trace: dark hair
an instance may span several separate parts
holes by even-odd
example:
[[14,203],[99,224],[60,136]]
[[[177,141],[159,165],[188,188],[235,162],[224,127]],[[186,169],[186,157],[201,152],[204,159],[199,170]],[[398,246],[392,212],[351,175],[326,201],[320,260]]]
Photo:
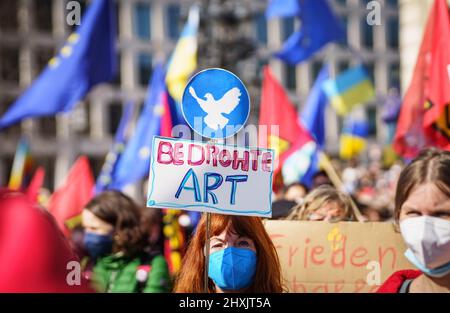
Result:
[[418,157],[403,169],[399,177],[396,190],[395,201],[395,209],[394,213],[395,219],[398,223],[402,205],[408,198],[413,188],[424,183],[433,183],[445,194],[450,197],[450,152],[441,150],[434,148],[430,148],[421,152]]
[[91,212],[97,217],[106,222],[114,226],[114,233],[113,238],[114,242],[113,249],[114,253],[121,251],[127,256],[133,257],[142,250],[146,243],[146,237],[142,231],[141,226],[141,210],[131,198],[120,192],[116,191],[107,191],[98,195],[89,202],[85,208]]
[[142,210],[141,225],[141,229],[142,233],[146,235],[150,240],[150,234],[153,229],[157,228],[158,232],[158,237],[156,242],[147,242],[149,246],[147,247],[154,253],[163,253],[164,249],[164,241],[163,226],[162,228],[163,222],[163,214],[161,209],[151,208],[145,208]]

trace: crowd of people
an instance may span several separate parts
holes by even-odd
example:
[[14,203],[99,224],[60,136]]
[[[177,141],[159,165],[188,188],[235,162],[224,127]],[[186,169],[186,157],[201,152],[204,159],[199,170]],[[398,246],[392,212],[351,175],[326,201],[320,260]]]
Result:
[[[69,240],[58,233],[56,224],[45,210],[30,203],[20,191],[0,190],[0,263],[0,291],[69,291],[120,292],[239,292],[278,293],[287,291],[283,280],[279,257],[260,217],[212,214],[210,223],[208,283],[205,287],[206,219],[203,215],[192,232],[186,235],[186,247],[179,271],[170,270],[165,249],[164,210],[141,207],[133,199],[118,191],[107,191],[99,194],[86,204],[81,216],[81,223],[78,228],[73,229]],[[334,187],[325,172],[318,172],[314,177],[311,189],[300,183],[291,184],[279,191],[273,204],[273,219],[334,222],[359,220],[357,214],[360,210],[365,221],[391,222],[397,225],[408,249],[405,256],[418,269],[406,269],[395,273],[379,288],[379,292],[450,292],[450,152],[428,148],[407,165],[396,163],[385,170],[376,161],[365,167],[352,160],[339,169],[342,179],[340,188]],[[67,283],[67,263],[71,260],[79,260],[82,277],[77,289],[57,282],[62,276]],[[25,277],[30,283],[25,286],[18,284]],[[30,268],[29,259],[39,268]]]

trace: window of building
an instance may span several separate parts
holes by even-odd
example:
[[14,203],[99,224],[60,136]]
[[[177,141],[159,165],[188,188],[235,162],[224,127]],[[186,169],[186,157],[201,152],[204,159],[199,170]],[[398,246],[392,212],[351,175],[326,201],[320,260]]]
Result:
[[323,62],[321,61],[314,61],[312,64],[311,70],[312,72],[312,80],[313,78],[312,85],[317,78],[323,66]]
[[385,0],[385,2],[388,6],[393,8],[396,9],[398,8],[398,0]]
[[37,30],[41,32],[50,33],[52,32],[52,0],[33,0],[34,6],[32,12],[34,15],[34,25]]
[[337,74],[341,73],[342,72],[343,72],[349,68],[349,61],[339,61],[337,64]]
[[37,166],[41,166],[45,169],[45,173],[43,187],[48,189],[52,191],[53,189],[54,191],[54,174],[56,161],[54,157],[48,156],[33,156],[34,162]]
[[179,37],[181,29],[181,22],[180,24],[181,14],[180,5],[176,4],[171,4],[167,6],[167,11],[166,28],[168,32],[168,35],[170,39],[175,40]]
[[109,103],[108,106],[108,133],[112,136],[114,136],[118,127],[120,120],[122,116],[123,107],[121,102],[115,101],[116,102]]
[[373,27],[367,23],[366,17],[364,16],[363,16],[360,22],[361,32],[361,41],[362,45],[366,48],[371,49],[373,48]]
[[149,82],[150,77],[152,73],[152,57],[150,54],[144,53],[140,53],[138,56],[138,81],[141,86],[146,88]]
[[376,106],[367,106],[366,109],[366,114],[367,120],[369,127],[369,136],[376,136],[377,132],[377,110]]
[[120,7],[118,1],[114,3],[115,11],[115,20],[116,32],[116,36],[118,37],[120,33],[120,29],[121,25],[119,21],[120,21],[119,17]]
[[399,45],[399,21],[398,16],[390,16],[387,20],[386,31],[387,45],[392,48],[394,49],[398,49]]
[[17,29],[18,27],[18,20],[17,16],[18,8],[18,1],[4,0],[0,0],[0,30],[3,31],[13,31]]
[[295,23],[295,18],[293,17],[287,17],[289,18],[284,18],[282,21],[282,36],[285,41],[294,31]]
[[0,159],[0,163],[1,161],[3,166],[2,176],[0,179],[0,184],[1,186],[5,186],[8,185],[13,164],[14,158],[14,156],[7,156],[9,157],[4,157]]
[[139,39],[146,40],[150,39],[151,35],[151,8],[149,3],[137,3],[134,8],[134,31],[136,35]]
[[346,0],[335,0],[333,1],[341,6],[345,7],[346,5]]
[[258,14],[255,19],[255,25],[256,35],[257,41],[261,44],[267,44],[267,22],[264,11],[263,13]]
[[19,49],[15,47],[0,46],[0,81],[9,82],[19,84]]
[[35,51],[35,65],[36,65],[34,74],[33,75],[34,78],[38,76],[44,69],[47,65],[50,59],[55,56],[56,52],[55,51],[52,47],[37,47]]
[[121,55],[120,51],[117,51],[116,58],[117,65],[118,69],[113,80],[111,82],[114,86],[119,87],[121,84],[121,73],[120,69],[121,59]]
[[369,75],[370,78],[373,84],[375,83],[375,77],[374,73],[375,69],[374,63],[366,63],[365,62],[364,67]]
[[[11,105],[15,102],[16,98],[11,96],[5,95],[0,94],[0,116],[1,116],[9,109]],[[2,129],[2,131],[1,135],[11,138],[14,137],[18,137],[21,133],[21,128],[20,123],[16,123],[4,129]]]
[[389,65],[388,76],[388,78],[389,88],[395,87],[394,88],[400,89],[400,67],[398,63],[393,63]]
[[291,90],[296,90],[296,67],[294,66],[286,65],[285,70],[285,79],[287,88]]
[[345,36],[346,36],[345,40],[342,41],[342,44],[344,44],[348,41],[347,37],[348,21],[348,15],[342,15],[338,18],[340,18],[341,24],[344,31]]
[[56,137],[57,129],[57,125],[55,116],[43,116],[45,117],[41,117],[36,120],[39,126],[39,135],[43,137],[49,138],[53,138]]
[[92,173],[94,177],[98,177],[104,164],[105,160],[105,156],[88,156],[89,163],[92,170]]

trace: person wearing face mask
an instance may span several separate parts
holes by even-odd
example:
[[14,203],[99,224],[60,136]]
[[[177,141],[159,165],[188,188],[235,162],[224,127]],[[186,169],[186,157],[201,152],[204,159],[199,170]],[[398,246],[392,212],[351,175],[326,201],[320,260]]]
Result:
[[405,256],[419,270],[403,270],[395,273],[379,288],[378,292],[383,293],[449,292],[450,292],[450,152],[437,150],[433,148],[422,152],[414,161],[404,168],[400,175],[397,186],[395,201],[395,218],[407,247]]
[[[211,214],[210,241],[210,248],[208,293],[227,293],[231,292],[254,293],[279,293],[285,291],[282,282],[280,265],[276,250],[264,227],[260,218],[253,217]],[[174,292],[191,293],[198,293],[205,292],[204,284],[205,262],[205,245],[206,219],[203,215],[200,221],[187,249],[180,272],[175,283]]]
[[93,198],[86,206],[82,213],[82,222],[84,229],[84,247],[91,259],[92,270],[85,270],[85,276],[90,279],[93,287],[97,292],[168,292],[170,284],[169,274],[166,261],[162,255],[149,255],[144,249],[148,244],[148,230],[143,229],[140,210],[133,200],[122,193],[115,191],[106,191]]

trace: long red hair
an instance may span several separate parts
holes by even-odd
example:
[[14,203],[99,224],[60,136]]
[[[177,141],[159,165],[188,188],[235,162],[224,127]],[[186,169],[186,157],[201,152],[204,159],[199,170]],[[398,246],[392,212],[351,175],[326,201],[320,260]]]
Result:
[[[232,228],[234,232],[252,239],[255,245],[257,256],[257,265],[255,277],[252,284],[246,291],[252,293],[279,293],[284,291],[279,260],[275,247],[266,231],[260,217],[254,217],[211,214],[211,222],[210,233],[211,237],[221,234],[224,230]],[[206,238],[206,220],[205,215],[203,215],[190,242],[186,253],[184,257],[181,269],[175,283],[174,291],[184,293],[199,293],[204,292],[204,273],[205,263],[204,250]],[[215,287],[213,281],[209,279],[208,288],[210,292],[215,292]]]

